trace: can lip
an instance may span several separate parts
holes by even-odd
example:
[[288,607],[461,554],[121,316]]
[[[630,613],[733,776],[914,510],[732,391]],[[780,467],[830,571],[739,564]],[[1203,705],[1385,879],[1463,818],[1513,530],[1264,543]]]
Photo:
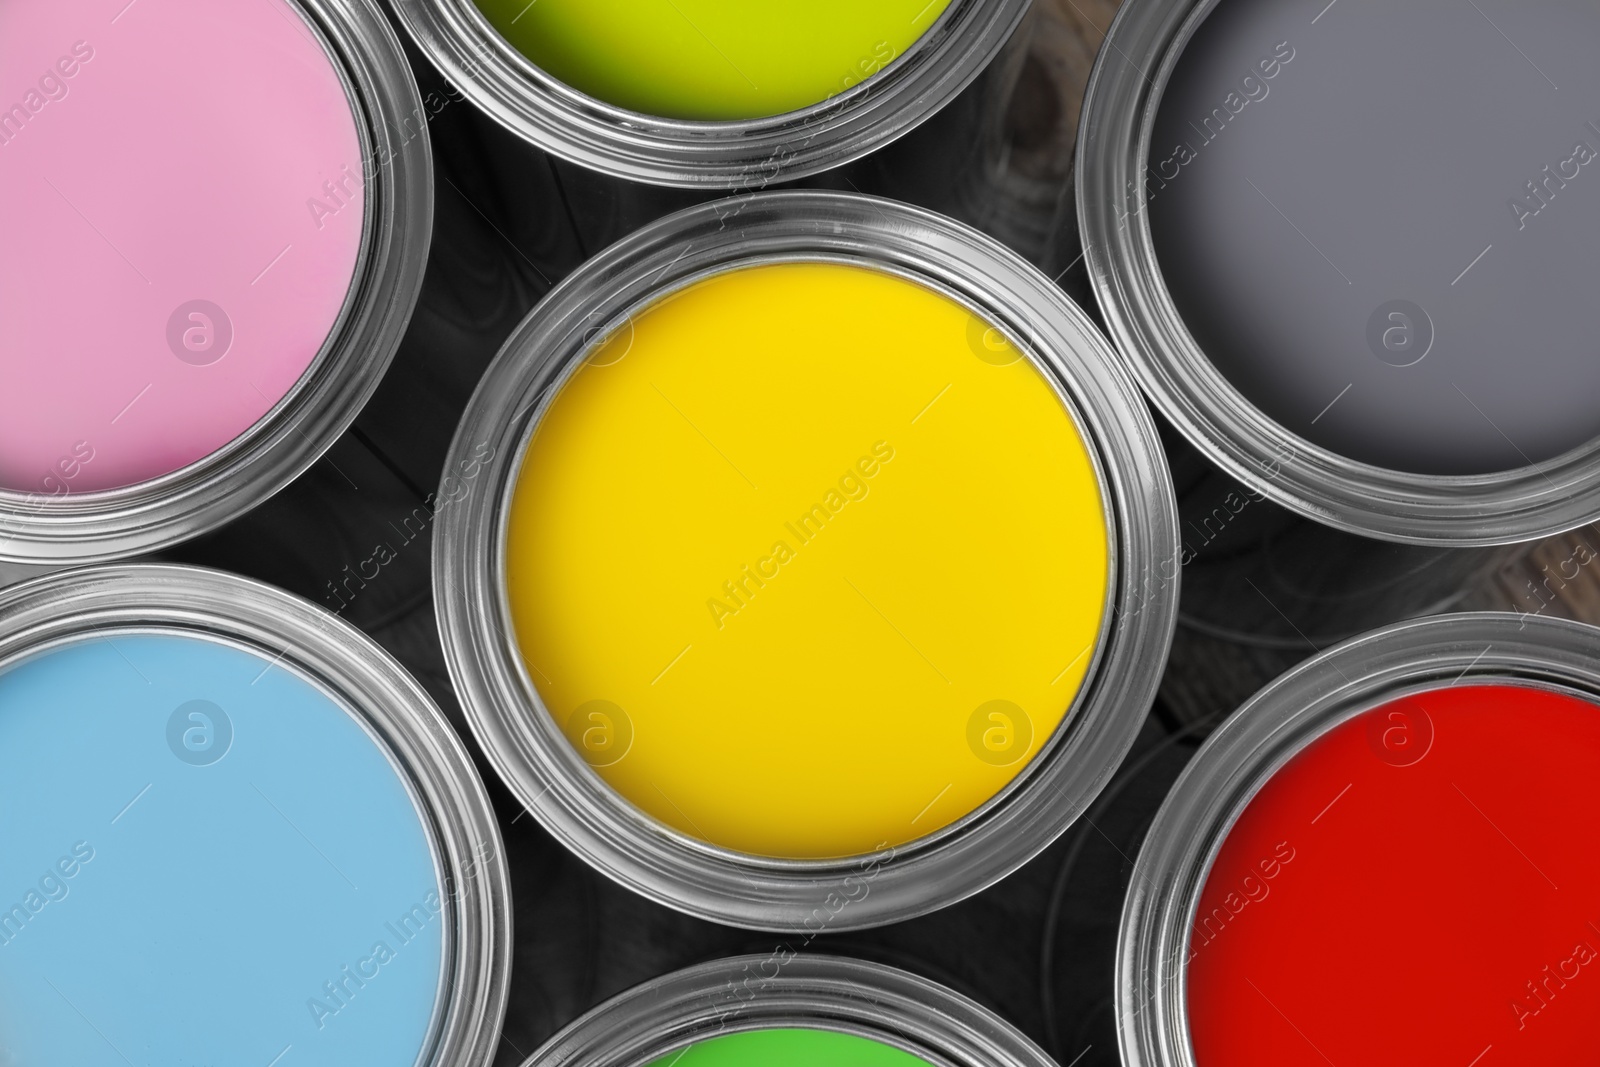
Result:
[[1152,131],[1163,93],[1182,52],[1218,0],[1131,0],[1116,14],[1086,89],[1076,159],[1076,208],[1091,281],[1116,346],[1155,405],[1200,451],[1229,474],[1299,514],[1349,532],[1395,542],[1439,546],[1487,546],[1531,540],[1582,526],[1600,513],[1600,438],[1544,462],[1502,472],[1465,476],[1433,476],[1393,470],[1351,460],[1293,434],[1252,404],[1208,359],[1184,323],[1161,277],[1142,191]]
[[[730,926],[785,931],[820,922],[829,930],[856,929],[902,920],[963,899],[1007,875],[1063,833],[1110,778],[1138,732],[1159,680],[1149,665],[1165,658],[1175,621],[1179,577],[1176,505],[1156,431],[1137,392],[1088,318],[1037,270],[995,241],[941,216],[893,202],[848,193],[788,192],[749,194],[688,209],[649,225],[589,261],[548,295],[514,332],[485,375],[458,429],[445,470],[477,471],[471,485],[446,478],[434,548],[435,599],[446,658],[471,727],[492,765],[532,813],[570,849],[617,882],[672,908]],[[1107,629],[1072,714],[1014,787],[946,832],[868,855],[825,861],[780,860],[738,853],[689,838],[648,818],[611,789],[573,750],[545,708],[516,648],[504,592],[503,516],[530,428],[594,339],[626,321],[628,313],[683,280],[776,256],[841,261],[896,272],[953,294],[1020,343],[1071,409],[1100,468],[1113,561]]]
[[1136,862],[1120,920],[1115,985],[1120,1047],[1127,1067],[1195,1067],[1189,1035],[1186,965],[1192,924],[1210,867],[1234,823],[1259,789],[1293,757],[1340,724],[1408,692],[1466,684],[1516,684],[1560,687],[1600,702],[1600,630],[1578,622],[1509,613],[1477,612],[1428,617],[1388,626],[1343,643],[1288,671],[1251,698],[1209,738],[1181,775],[1156,816]]
[[972,1000],[938,984],[893,967],[840,957],[800,955],[781,958],[776,954],[726,958],[691,967],[651,980],[608,1000],[565,1027],[523,1063],[522,1067],[638,1067],[694,1043],[733,1033],[772,1028],[814,1028],[847,1033],[892,1045],[942,1067],[1055,1067],[1049,1056],[1002,1018]]
[[493,1061],[509,988],[511,933],[509,876],[493,807],[465,748],[431,698],[398,662],[362,632],[325,610],[265,583],[215,570],[174,564],[115,564],[58,572],[0,590],[0,662],[12,661],[36,649],[111,627],[152,628],[229,641],[291,665],[336,696],[380,742],[411,788],[440,867],[441,895],[450,915],[434,1022],[418,1067],[486,1067]]
[[323,347],[291,391],[242,435],[194,463],[159,477],[120,488],[58,496],[0,490],[0,561],[28,564],[78,564],[108,561],[166,548],[219,526],[271,497],[314,463],[352,423],[380,383],[403,337],[421,288],[432,232],[433,178],[429,138],[407,130],[405,120],[424,114],[421,98],[397,36],[373,0],[287,0],[297,6],[344,82],[361,143],[367,180],[360,258],[341,312]]
[[918,41],[888,67],[846,91],[812,107],[768,117],[729,121],[702,121],[662,118],[619,108],[574,89],[537,67],[494,29],[472,0],[395,0],[396,14],[422,52],[480,109],[521,138],[565,160],[620,178],[663,186],[726,190],[759,188],[771,182],[806,177],[856,159],[908,132],[948,103],[988,65],[1023,18],[1031,0],[954,0]]

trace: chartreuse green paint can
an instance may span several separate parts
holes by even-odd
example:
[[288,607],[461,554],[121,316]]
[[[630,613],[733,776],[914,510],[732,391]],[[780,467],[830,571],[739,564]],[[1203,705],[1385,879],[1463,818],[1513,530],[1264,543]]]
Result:
[[[461,96],[513,134],[556,158],[626,182],[703,190],[751,190],[828,171],[881,148],[923,123],[970,87],[1014,36],[1031,0],[395,0],[388,6],[420,51],[445,74]],[[955,113],[953,129],[966,129],[985,105]],[[979,103],[1001,89],[1002,78],[977,88]],[[946,130],[935,142],[961,145],[971,138]],[[605,195],[632,204],[627,185]]]

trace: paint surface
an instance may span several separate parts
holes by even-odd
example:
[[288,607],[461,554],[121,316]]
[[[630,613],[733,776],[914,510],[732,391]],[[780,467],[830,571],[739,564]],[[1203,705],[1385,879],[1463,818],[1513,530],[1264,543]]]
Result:
[[1232,1067],[1383,1063],[1452,1067],[1593,1062],[1600,1052],[1600,858],[1591,844],[1600,809],[1593,773],[1600,760],[1600,708],[1569,696],[1523,687],[1480,686],[1435,690],[1385,705],[1333,730],[1307,748],[1266,784],[1228,836],[1205,885],[1188,967],[1190,1017],[1197,1062],[1203,1067]]
[[208,455],[246,431],[291,390],[318,353],[337,318],[353,276],[362,234],[362,153],[346,94],[328,56],[287,0],[221,3],[210,0],[8,0],[0,6],[0,203],[7,207],[0,271],[0,488],[51,497],[128,485],[175,471]]
[[40,654],[0,673],[0,1063],[75,1065],[271,1063],[328,1065],[367,1064],[412,1067],[426,1037],[442,965],[441,891],[420,817],[393,765],[354,718],[316,687],[264,656],[189,636],[132,634],[85,640]]
[[949,0],[776,0],[756,4],[727,0],[538,0],[477,0],[479,8],[502,35],[543,70],[582,92],[620,107],[665,118],[725,120],[772,116],[812,106],[863,81],[906,52],[948,6]]
[[1600,108],[1600,5],[1562,0],[1415,0],[1399,5],[1378,0],[1221,0],[1186,47],[1160,105],[1145,177],[1151,235],[1174,303],[1205,354],[1244,396],[1287,430],[1335,453],[1379,467],[1427,474],[1474,475],[1540,463],[1600,436],[1600,360],[1595,359],[1594,297],[1600,282]]
[[825,263],[744,268],[714,277],[646,309],[604,343],[564,386],[530,442],[509,515],[506,565],[511,611],[529,675],[570,739],[613,787],[645,812],[685,833],[738,851],[784,857],[852,856],[924,836],[975,810],[1018,775],[1066,715],[1093,660],[1108,586],[1107,530],[1096,469],[1067,407],[1032,362],[959,304],[917,284],[874,270]]
[[825,1063],[831,1067],[928,1067],[924,1060],[887,1045],[857,1036],[826,1031],[799,1029],[768,1029],[717,1037],[656,1060],[649,1067],[744,1067],[751,1064],[761,1064],[765,1067],[816,1067]]

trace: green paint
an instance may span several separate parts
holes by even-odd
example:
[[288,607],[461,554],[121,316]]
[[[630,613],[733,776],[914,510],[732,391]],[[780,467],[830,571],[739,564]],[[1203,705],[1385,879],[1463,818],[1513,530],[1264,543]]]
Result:
[[926,1061],[884,1044],[855,1036],[820,1030],[792,1029],[767,1029],[716,1037],[655,1060],[649,1067],[928,1067]]
[[623,108],[671,119],[729,120],[777,115],[816,104],[854,85],[906,52],[948,6],[948,0],[535,0],[475,0],[490,22],[518,49],[544,70],[584,93]]

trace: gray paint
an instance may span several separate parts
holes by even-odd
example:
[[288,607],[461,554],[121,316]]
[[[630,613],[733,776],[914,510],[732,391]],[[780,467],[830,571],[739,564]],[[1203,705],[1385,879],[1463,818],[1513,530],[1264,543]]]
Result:
[[[1484,474],[1540,462],[1600,435],[1600,3],[1585,0],[1335,0],[1223,0],[1186,47],[1160,105],[1150,155],[1149,220],[1163,276],[1186,323],[1210,359],[1252,402],[1289,430],[1346,457],[1394,469],[1437,474]],[[1580,141],[1597,154],[1590,163],[1570,162]],[[1256,64],[1293,52],[1268,78]],[[1554,172],[1539,200],[1526,183],[1545,180]]]

